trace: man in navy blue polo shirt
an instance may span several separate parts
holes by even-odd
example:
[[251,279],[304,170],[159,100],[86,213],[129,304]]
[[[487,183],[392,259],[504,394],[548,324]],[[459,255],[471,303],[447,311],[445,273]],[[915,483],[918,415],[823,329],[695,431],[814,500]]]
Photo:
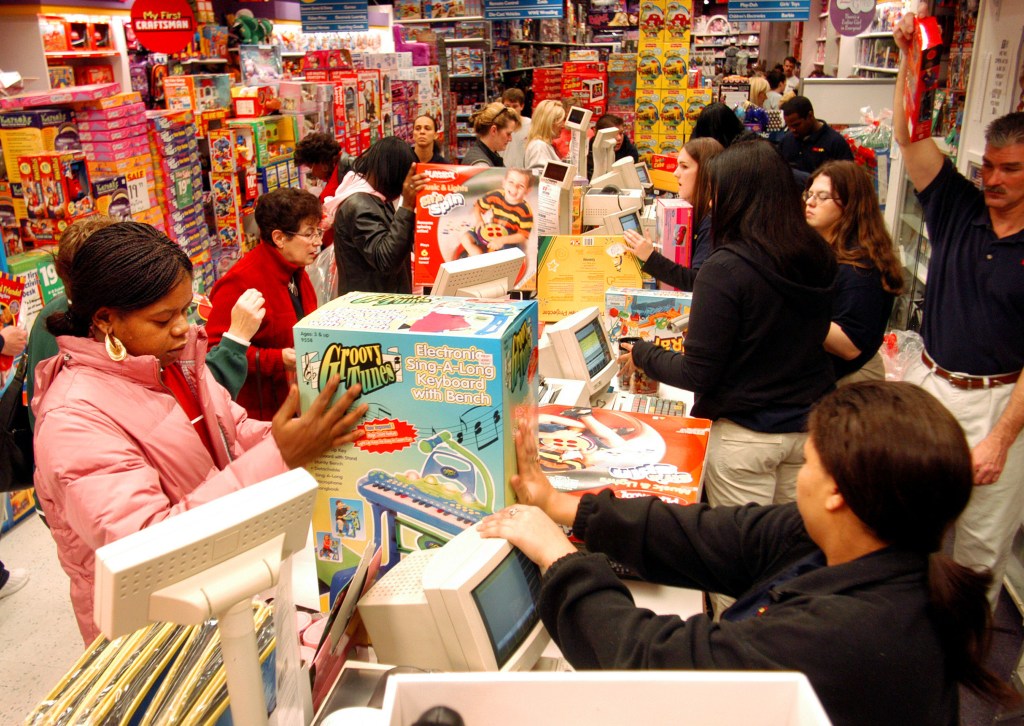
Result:
[[921,330],[926,348],[921,361],[907,371],[906,379],[919,384],[942,401],[961,423],[971,446],[976,485],[968,506],[957,522],[954,558],[963,565],[991,568],[994,578],[989,600],[995,605],[1012,540],[1024,509],[1024,383],[1018,382],[1024,363],[1024,113],[1012,113],[995,120],[986,128],[981,191],[956,171],[931,139],[910,143],[902,92],[905,83],[907,50],[913,35],[913,13],[907,13],[893,33],[902,55],[894,102],[893,133],[901,148],[907,173],[923,206],[931,248]]
[[805,96],[797,96],[782,104],[781,109],[788,132],[780,139],[778,149],[784,160],[803,178],[812,173],[824,162],[830,160],[853,160],[853,154],[846,140],[825,122],[816,118],[811,102]]

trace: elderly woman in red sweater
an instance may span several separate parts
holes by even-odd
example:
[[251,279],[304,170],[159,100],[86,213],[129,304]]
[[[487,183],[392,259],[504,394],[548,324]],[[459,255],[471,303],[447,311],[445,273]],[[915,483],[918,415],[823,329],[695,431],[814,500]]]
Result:
[[240,295],[250,288],[258,289],[264,295],[266,315],[248,348],[249,374],[238,395],[237,402],[246,409],[250,417],[269,421],[288,395],[290,374],[296,370],[296,362],[292,329],[296,322],[317,308],[316,294],[304,268],[314,261],[322,246],[323,231],[319,228],[322,211],[321,202],[311,193],[293,188],[282,188],[258,197],[254,216],[260,231],[261,242],[216,283],[211,294],[212,312],[206,328],[212,345],[225,336],[230,325],[230,311]]

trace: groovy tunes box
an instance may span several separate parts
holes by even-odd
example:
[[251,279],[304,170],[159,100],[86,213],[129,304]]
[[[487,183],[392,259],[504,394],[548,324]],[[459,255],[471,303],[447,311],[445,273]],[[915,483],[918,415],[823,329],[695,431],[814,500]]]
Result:
[[464,528],[514,501],[509,479],[515,472],[514,425],[529,409],[536,383],[537,305],[531,301],[485,302],[453,298],[354,292],[331,301],[295,325],[294,334],[301,407],[306,410],[332,375],[340,375],[343,387],[359,382],[369,411],[359,425],[365,435],[353,444],[335,448],[307,467],[320,483],[313,518],[317,570],[323,609],[349,579],[366,548],[383,547],[382,569],[391,568],[405,552],[441,545]]

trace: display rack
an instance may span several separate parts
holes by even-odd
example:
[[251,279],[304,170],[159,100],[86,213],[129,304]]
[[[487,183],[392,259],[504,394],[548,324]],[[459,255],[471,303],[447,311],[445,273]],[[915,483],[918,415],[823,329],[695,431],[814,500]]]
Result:
[[[723,66],[727,58],[726,49],[733,45],[739,50],[739,59],[745,52],[747,65],[758,63],[761,43],[759,22],[731,22],[723,15],[695,17],[691,36],[691,67]],[[745,73],[746,69],[737,68],[734,72]]]
[[857,36],[856,60],[853,68],[859,77],[875,77],[898,74],[900,54],[893,38],[893,30],[898,23],[904,12],[903,2],[882,2],[876,6],[875,17],[867,31]]

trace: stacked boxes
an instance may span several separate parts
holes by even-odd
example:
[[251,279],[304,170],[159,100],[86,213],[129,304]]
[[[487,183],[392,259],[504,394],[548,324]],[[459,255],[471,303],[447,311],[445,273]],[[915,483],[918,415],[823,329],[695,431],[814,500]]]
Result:
[[247,163],[252,162],[254,190],[247,181],[246,189],[242,190],[243,198],[248,199],[280,187],[299,186],[298,169],[294,162],[294,148],[296,137],[296,129],[291,117],[276,116],[251,119],[233,119],[227,124],[238,133],[235,138],[236,148],[243,148]]
[[615,287],[609,287],[605,294],[605,324],[611,343],[616,346],[620,338],[637,337],[669,350],[682,352],[686,326],[692,302],[692,293]]
[[640,7],[640,38],[636,74],[636,133],[641,156],[657,153],[669,155],[677,154],[688,138],[692,125],[688,111],[691,101],[688,88],[688,77],[692,0],[643,0]]
[[536,68],[533,72],[533,79],[532,88],[534,95],[534,105],[543,100],[553,99],[557,100],[561,100],[562,76],[562,67],[555,68]]
[[156,191],[166,233],[182,247],[192,260],[194,268],[194,286],[197,292],[207,292],[215,281],[214,268],[211,256],[211,245],[204,215],[202,197],[203,189],[197,136],[198,132],[193,114],[189,111],[147,111],[149,146],[155,163]]
[[0,113],[0,145],[3,149],[7,178],[11,186],[15,218],[22,221],[28,218],[23,192],[18,161],[21,156],[45,152],[81,150],[82,146],[74,116],[69,109],[34,109]]
[[614,53],[609,56],[608,67],[608,93],[607,112],[620,116],[628,127],[632,127],[635,117],[636,71],[636,55],[631,53]]
[[[343,388],[357,382],[363,384],[360,402],[370,405],[360,427],[366,434],[354,444],[332,450],[307,467],[320,484],[313,520],[321,592],[337,589],[337,582],[367,548],[384,547],[383,569],[391,568],[403,553],[442,544],[464,528],[514,501],[508,478],[516,472],[512,434],[518,420],[527,414],[535,383],[533,361],[538,327],[536,302],[488,302],[406,295],[351,293],[326,304],[294,326],[301,406],[306,410],[332,375],[340,375]],[[326,535],[342,546],[326,549],[321,546]]]
[[441,79],[439,66],[432,65],[409,68],[400,68],[397,72],[397,79],[402,80],[409,80],[418,82],[418,95],[417,102],[419,114],[425,114],[437,119],[442,118],[441,97]]
[[563,64],[561,83],[560,96],[568,105],[581,107],[592,111],[595,119],[604,114],[607,107],[607,97],[608,77],[606,64],[602,62],[570,62]]
[[239,131],[229,127],[209,131],[209,140],[211,163],[210,181],[216,239],[214,243],[213,260],[218,278],[239,258],[244,233],[242,225],[244,205],[243,190],[239,186],[239,172],[249,166],[244,153],[239,154]]
[[693,210],[689,202],[679,199],[657,198],[656,203],[656,240],[663,255],[670,260],[680,265],[690,267],[692,254]]
[[[113,208],[116,215],[122,205],[113,198],[121,183],[106,181],[112,178],[123,178],[128,197],[132,219],[162,228],[162,220],[157,210],[155,187],[156,181],[150,152],[144,103],[138,93],[123,93],[103,99],[78,104],[75,114],[83,143],[89,150],[87,163],[91,177],[98,190],[105,192],[97,197],[97,205],[101,212]],[[111,197],[107,200],[103,199],[109,191]]]
[[231,93],[231,77],[227,74],[198,74],[187,76],[170,76],[164,79],[164,91],[168,110],[188,110],[194,113],[198,136],[205,137],[211,121],[226,119],[232,106]]
[[393,135],[411,144],[413,140],[413,128],[415,120],[420,114],[418,101],[419,91],[419,85],[418,81],[400,80],[393,80],[390,85],[392,100]]

